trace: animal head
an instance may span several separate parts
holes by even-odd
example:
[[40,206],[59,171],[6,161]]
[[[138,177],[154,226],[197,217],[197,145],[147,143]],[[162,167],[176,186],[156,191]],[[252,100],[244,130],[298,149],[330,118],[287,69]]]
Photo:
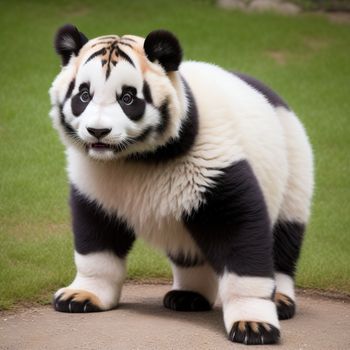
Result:
[[91,158],[102,160],[109,160],[147,152],[152,152],[178,137],[182,122],[186,115],[187,102],[178,70],[182,57],[182,50],[176,37],[170,32],[163,30],[153,31],[145,39],[131,35],[118,36],[114,35],[103,36],[90,40],[75,27],[71,25],[65,25],[58,30],[54,42],[55,48],[62,61],[62,69],[54,81],[50,90],[52,108],[50,114],[54,124],[67,147],[75,147]]

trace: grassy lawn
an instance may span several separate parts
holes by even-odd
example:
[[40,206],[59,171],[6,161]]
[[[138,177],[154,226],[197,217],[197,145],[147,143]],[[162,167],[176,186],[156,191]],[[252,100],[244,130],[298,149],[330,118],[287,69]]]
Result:
[[[0,14],[1,61],[0,68],[0,308],[7,308],[23,300],[47,302],[53,291],[71,281],[74,275],[72,243],[67,197],[68,190],[63,149],[48,117],[49,103],[47,91],[52,80],[59,70],[59,60],[52,49],[52,37],[57,28],[64,23],[74,23],[89,37],[112,33],[121,34],[130,33],[144,35],[156,28],[166,28],[176,32],[183,45],[186,59],[204,60],[256,76],[277,90],[295,110],[305,124],[315,150],[317,181],[312,220],[308,228],[297,280],[299,287],[318,288],[350,293],[350,164],[349,160],[350,134],[349,112],[350,108],[350,25],[332,24],[321,16],[311,15],[287,17],[270,14],[245,14],[217,9],[211,1],[170,1],[167,5],[161,0],[137,1],[47,1],[10,1],[2,3]],[[132,253],[129,262],[129,277],[134,278],[157,278],[170,277],[170,270],[165,259],[139,242]]]

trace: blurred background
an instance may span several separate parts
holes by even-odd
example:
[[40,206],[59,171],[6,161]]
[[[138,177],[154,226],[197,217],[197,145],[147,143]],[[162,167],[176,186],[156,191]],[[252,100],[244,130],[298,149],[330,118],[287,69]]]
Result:
[[[51,125],[48,113],[50,108],[48,90],[52,81],[60,69],[60,61],[53,49],[53,37],[58,27],[66,23],[73,23],[89,38],[110,34],[133,34],[145,36],[152,30],[162,28],[174,31],[182,44],[186,60],[201,60],[215,63],[228,69],[245,72],[265,82],[282,96],[295,111],[305,125],[315,151],[316,169],[316,186],[311,223],[308,228],[297,277],[297,286],[350,294],[350,72],[350,5],[348,0],[331,1],[297,0],[289,2],[289,10],[276,8],[276,2],[267,6],[265,0],[245,0],[238,1],[190,0],[163,1],[159,0],[137,1],[133,0],[65,1],[14,1],[0,1],[0,281],[0,309],[6,309],[25,301],[47,303],[56,289],[70,283],[74,275],[72,238],[68,203],[68,186],[65,170],[64,149]],[[169,265],[160,253],[149,248],[142,242],[137,242],[129,259],[129,279],[148,281],[162,281],[171,279]]]

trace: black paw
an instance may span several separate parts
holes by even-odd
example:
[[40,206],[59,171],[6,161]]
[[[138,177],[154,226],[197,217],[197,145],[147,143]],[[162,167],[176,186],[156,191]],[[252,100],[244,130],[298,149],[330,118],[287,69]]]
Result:
[[103,310],[98,306],[99,302],[97,297],[91,293],[83,291],[68,290],[54,297],[53,302],[53,306],[55,310],[60,312],[75,313],[79,313],[98,312]]
[[196,292],[188,291],[176,290],[172,290],[167,293],[164,297],[163,301],[163,305],[167,308],[177,311],[209,311],[212,307],[205,297],[200,294]]
[[292,299],[285,295],[277,292],[275,296],[275,302],[277,307],[277,311],[279,320],[284,320],[292,318],[295,314],[296,308],[295,302]]
[[248,345],[274,344],[279,342],[280,335],[280,331],[275,327],[267,323],[263,322],[244,321],[240,321],[234,323],[232,328],[229,334],[229,340],[234,342],[241,343]]

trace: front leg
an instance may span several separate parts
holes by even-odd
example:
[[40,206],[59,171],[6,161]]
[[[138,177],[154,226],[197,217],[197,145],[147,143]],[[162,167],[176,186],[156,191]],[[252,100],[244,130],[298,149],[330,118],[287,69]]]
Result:
[[119,301],[122,287],[126,273],[125,257],[130,249],[134,240],[134,235],[124,222],[114,216],[108,216],[96,203],[89,200],[74,187],[72,187],[70,201],[73,219],[73,225],[75,248],[75,261],[77,272],[75,279],[69,286],[60,289],[55,293],[53,303],[55,310],[63,312],[91,312],[107,310],[116,306]]
[[77,272],[75,279],[69,286],[60,289],[55,293],[54,300],[54,307],[56,311],[67,312],[93,312],[107,310],[113,308],[118,304],[126,272],[125,263],[124,259],[118,258],[113,252],[107,251],[91,253],[85,255],[75,252],[75,261]]
[[273,260],[272,249],[273,245],[270,221],[262,192],[251,168],[247,161],[240,161],[223,170],[222,174],[214,180],[214,184],[206,193],[203,203],[199,209],[185,216],[184,220],[192,235],[205,256],[219,275],[219,293],[222,301],[225,325],[230,341],[248,344],[268,344],[277,343],[279,339],[279,323],[275,305],[273,300],[275,285],[273,277]]

